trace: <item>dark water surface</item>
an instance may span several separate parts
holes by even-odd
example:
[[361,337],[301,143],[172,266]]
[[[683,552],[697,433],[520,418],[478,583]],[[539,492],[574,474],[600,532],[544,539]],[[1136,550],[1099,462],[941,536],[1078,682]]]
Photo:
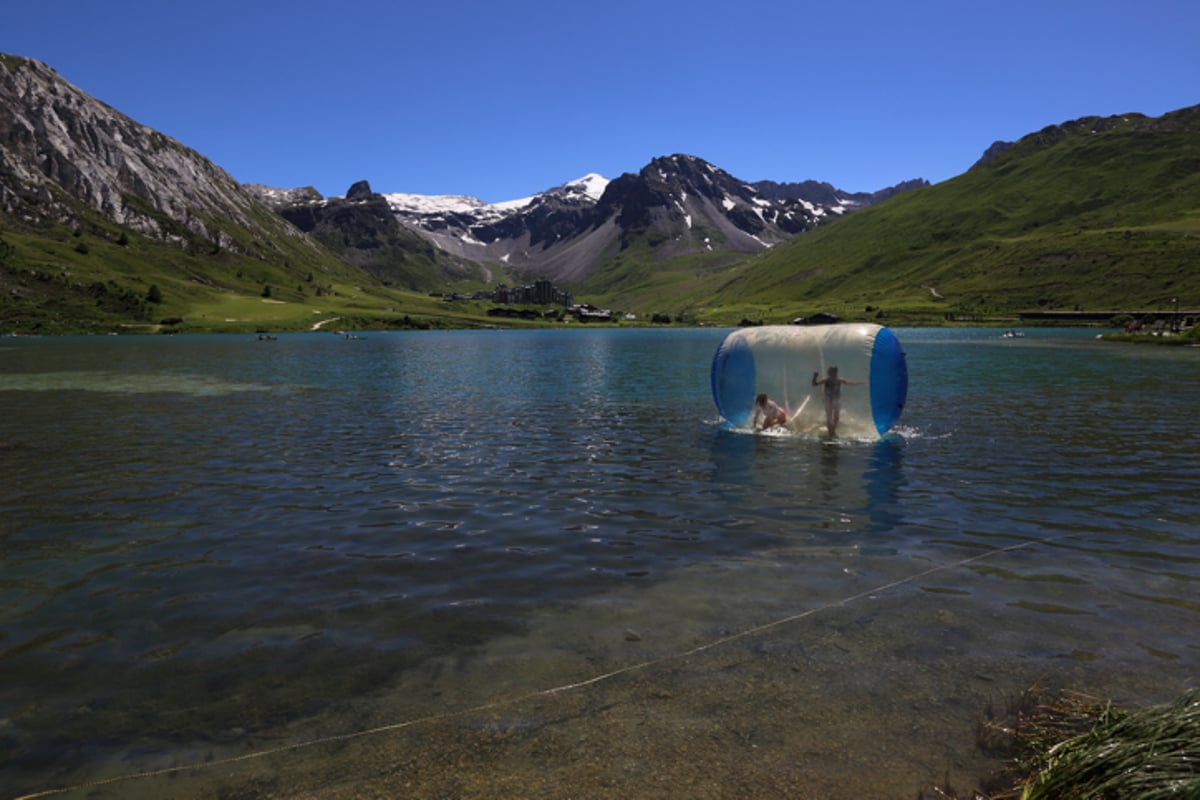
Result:
[[1087,331],[1029,331],[1024,339],[1001,339],[995,330],[898,330],[910,367],[909,401],[898,432],[880,441],[836,441],[729,431],[720,426],[708,386],[710,360],[726,330],[598,330],[295,335],[264,343],[238,336],[0,339],[0,798],[67,787],[75,797],[631,796],[654,797],[906,797],[948,781],[964,793],[996,765],[975,748],[974,726],[984,707],[1041,680],[1129,703],[1161,702],[1196,684],[1200,647],[1200,350],[1104,344]]

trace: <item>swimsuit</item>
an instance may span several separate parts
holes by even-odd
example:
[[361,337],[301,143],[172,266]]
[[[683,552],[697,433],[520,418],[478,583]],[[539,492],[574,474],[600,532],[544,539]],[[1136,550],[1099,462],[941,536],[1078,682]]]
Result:
[[764,409],[763,414],[765,420],[764,427],[770,425],[781,425],[786,423],[787,419],[786,411],[777,404],[769,400]]

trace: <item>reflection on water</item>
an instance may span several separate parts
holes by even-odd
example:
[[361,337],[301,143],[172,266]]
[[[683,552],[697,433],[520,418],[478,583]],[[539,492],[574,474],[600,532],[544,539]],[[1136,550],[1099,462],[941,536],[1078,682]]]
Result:
[[[725,331],[578,331],[284,336],[265,344],[237,337],[23,340],[0,349],[0,542],[0,787],[20,792],[180,764],[203,763],[408,720],[438,719],[385,737],[238,762],[238,769],[164,777],[178,796],[357,789],[401,769],[409,793],[481,796],[498,777],[547,797],[574,786],[620,787],[623,793],[700,797],[699,774],[680,765],[710,763],[742,795],[785,786],[822,796],[904,796],[951,771],[965,784],[986,767],[970,745],[973,716],[987,701],[1043,678],[1131,701],[1165,700],[1194,679],[1200,566],[1200,469],[1195,460],[1200,363],[1193,352],[1114,348],[1074,332],[1037,332],[1009,341],[985,331],[900,331],[910,366],[909,404],[898,432],[875,442],[745,433],[721,428],[708,389],[708,364]],[[162,796],[164,784],[148,779],[97,789],[115,796]],[[609,675],[570,692],[544,691]]]
[[212,396],[237,392],[258,392],[269,391],[271,387],[261,384],[231,382],[214,376],[198,376],[185,373],[139,374],[127,374],[104,371],[63,371],[4,375],[4,390],[15,392],[49,392],[72,391],[124,394],[179,394]]

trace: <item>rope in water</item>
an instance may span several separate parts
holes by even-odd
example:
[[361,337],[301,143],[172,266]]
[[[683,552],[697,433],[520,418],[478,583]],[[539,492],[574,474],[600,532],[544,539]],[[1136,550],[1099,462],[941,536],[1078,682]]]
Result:
[[931,567],[913,574],[831,602],[715,639],[687,650],[628,665],[579,681],[465,708],[351,732],[326,736],[216,760],[131,773],[69,786],[48,789],[20,796],[13,800],[32,800],[68,792],[92,789],[123,782],[222,767],[325,744],[341,742],[392,732],[428,723],[452,719],[521,703],[532,699],[565,693],[604,682],[620,676],[672,661],[685,659],[726,644],[804,619],[826,610],[847,605],[914,582],[930,575],[959,568],[998,555],[1068,537],[1064,536],[1033,542],[1022,542],[982,553],[950,563]]

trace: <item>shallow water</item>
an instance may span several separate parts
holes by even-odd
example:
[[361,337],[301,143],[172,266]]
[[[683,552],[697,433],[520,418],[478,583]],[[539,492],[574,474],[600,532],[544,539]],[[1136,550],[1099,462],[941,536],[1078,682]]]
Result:
[[80,796],[350,796],[377,791],[486,797],[503,787],[527,796],[689,796],[904,797],[949,780],[962,791],[994,765],[974,748],[974,724],[985,706],[1038,680],[1133,702],[1165,701],[1196,681],[1200,564],[1200,350],[1104,344],[1085,331],[1029,331],[1024,339],[1000,339],[996,330],[899,330],[912,382],[899,430],[879,442],[757,435],[723,429],[709,393],[708,366],[725,330],[598,330],[368,334],[359,341],[334,336],[14,339],[0,340],[0,767],[3,796],[121,779],[68,793]]

